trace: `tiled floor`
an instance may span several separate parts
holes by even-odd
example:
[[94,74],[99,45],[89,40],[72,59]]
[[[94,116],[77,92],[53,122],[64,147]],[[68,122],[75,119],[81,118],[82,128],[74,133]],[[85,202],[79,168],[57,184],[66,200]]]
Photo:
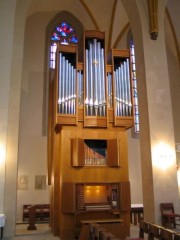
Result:
[[[27,224],[17,224],[16,227],[16,236],[11,240],[60,240],[60,238],[58,237],[54,237],[49,226],[49,224],[36,224],[37,230],[27,230]],[[139,229],[138,225],[131,225],[130,232],[130,237],[135,238],[137,238],[139,235]],[[180,230],[180,226],[177,226],[176,231],[179,232]],[[144,239],[147,240],[147,236],[145,235]]]
[[[59,237],[54,237],[51,232],[51,230],[48,224],[36,224],[37,230],[27,230],[27,224],[17,224],[16,227],[16,236],[12,239],[15,240],[60,240]],[[139,233],[139,229],[138,226],[132,225],[131,226],[131,237],[138,237]]]
[[16,236],[12,239],[15,240],[60,240],[59,237],[54,237],[49,226],[49,224],[36,224],[37,230],[27,230],[27,228],[28,224],[17,224],[16,227]]

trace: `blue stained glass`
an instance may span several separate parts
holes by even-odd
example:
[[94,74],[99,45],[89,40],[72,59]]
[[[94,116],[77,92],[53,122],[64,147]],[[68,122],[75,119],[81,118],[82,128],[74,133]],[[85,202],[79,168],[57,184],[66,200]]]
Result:
[[59,32],[63,31],[62,30],[62,28],[58,26],[57,25],[56,30]]
[[[77,38],[74,30],[68,23],[64,22],[63,21],[60,25],[56,26],[56,28],[51,37],[51,40],[56,41],[61,41],[62,44],[67,44],[71,43],[76,44],[78,43],[78,39]],[[62,41],[61,37],[65,38]],[[64,40],[65,39],[67,40]]]
[[63,30],[61,33],[62,36],[66,37],[67,35]]
[[61,41],[61,43],[67,45],[68,43],[66,39],[63,39],[63,41]]
[[72,44],[77,44],[78,42],[78,40],[76,36],[76,32],[74,30],[68,23],[64,22],[63,22],[57,25],[52,33],[51,37],[51,41],[50,56],[50,66],[51,68],[55,68],[55,60],[56,62],[55,55],[56,55],[53,47],[55,43],[57,45],[58,42],[65,45]]
[[134,45],[133,41],[130,41],[130,47],[131,59],[132,69],[132,73],[133,89],[134,105],[134,111],[135,117],[134,115],[135,127],[135,132],[138,133],[139,131],[139,118],[138,101],[137,84],[136,73],[135,56]]
[[76,43],[79,41],[77,39],[74,34],[71,39],[71,42]]
[[65,33],[65,35],[74,31],[72,27],[70,27],[70,25],[66,23],[63,22],[60,26],[56,26],[58,27],[56,28],[59,33],[60,31],[62,35],[62,32],[64,35]]
[[58,34],[54,32],[51,38],[51,40],[55,41],[59,41],[60,39],[61,38],[57,35]]

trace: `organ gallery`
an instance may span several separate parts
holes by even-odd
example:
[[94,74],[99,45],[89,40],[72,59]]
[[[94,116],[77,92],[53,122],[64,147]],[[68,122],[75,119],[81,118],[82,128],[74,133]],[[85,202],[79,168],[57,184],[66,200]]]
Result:
[[[102,226],[113,232],[118,237],[125,237],[129,235],[130,225],[130,187],[128,169],[128,149],[127,134],[126,130],[134,126],[133,107],[133,92],[131,70],[131,61],[129,49],[113,49],[106,54],[105,32],[86,30],[83,37],[83,46],[75,45],[65,45],[61,44],[57,45],[56,60],[56,67],[55,72],[50,75],[49,97],[50,101],[49,110],[48,165],[49,184],[51,185],[51,221],[52,229],[55,235],[59,235],[62,240],[78,239],[79,235],[84,224],[95,221],[100,221]],[[78,54],[78,48],[83,49],[83,61],[79,61]]]

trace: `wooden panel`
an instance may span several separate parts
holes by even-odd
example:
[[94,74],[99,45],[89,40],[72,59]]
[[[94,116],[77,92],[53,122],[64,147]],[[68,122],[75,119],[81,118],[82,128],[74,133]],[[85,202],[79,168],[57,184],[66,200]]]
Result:
[[126,116],[120,117],[115,116],[114,123],[115,126],[121,126],[126,128],[127,129],[134,126],[134,118],[133,116],[131,117]]
[[114,120],[114,109],[112,108],[108,108],[108,120],[109,122],[113,122]]
[[84,108],[80,106],[78,106],[78,122],[80,122],[84,121]]
[[112,65],[106,65],[106,69],[107,73],[112,73]]
[[[54,158],[60,165],[59,169],[56,170],[59,171],[59,176],[56,171],[54,173],[57,178],[57,183],[62,181],[62,186],[65,181],[66,182],[74,184],[77,183],[93,183],[95,182],[104,183],[108,181],[110,183],[118,183],[122,181],[128,181],[128,171],[127,148],[127,132],[122,129],[118,127],[115,129],[112,127],[107,129],[87,128],[83,128],[83,124],[81,123],[77,126],[62,126],[60,131],[58,134],[54,134],[54,138],[60,138],[59,145],[55,144],[55,150],[58,149],[59,156]],[[108,139],[114,139],[118,141],[120,156],[120,160],[121,168],[104,166],[100,167],[93,166],[91,167],[87,166],[81,167],[72,167],[71,162],[71,139],[93,139],[97,140]],[[57,201],[53,201],[53,209],[55,214],[58,206],[61,210],[56,213],[61,217],[58,219],[53,215],[53,223],[55,228],[58,227],[62,235],[67,229],[67,224],[69,228],[68,231],[76,232],[76,228],[79,229],[81,225],[79,220],[86,219],[95,219],[100,218],[104,219],[113,218],[118,218],[119,216],[114,214],[110,211],[98,211],[94,212],[92,211],[84,212],[84,210],[79,211],[78,214],[66,213],[62,212],[62,197],[63,201],[67,201],[67,210],[69,211],[70,202],[71,202],[70,198],[74,200],[71,196],[73,195],[68,193],[68,198],[63,196],[62,187],[56,187],[57,192],[54,192],[54,197],[58,198]],[[120,215],[124,220],[122,228],[124,233],[124,228],[129,225],[130,211],[122,212],[121,211]],[[74,225],[69,225],[69,220],[74,221]],[[65,187],[65,191],[69,193],[69,187]],[[54,190],[54,185],[54,181],[52,181],[52,189]],[[76,191],[73,187],[71,191]],[[60,195],[61,199],[59,199]],[[67,218],[69,219],[67,222]],[[66,238],[62,239],[66,240]]]
[[84,67],[83,63],[82,62],[78,62],[77,65],[77,70],[80,71],[80,70],[83,71]]
[[112,49],[112,56],[115,57],[125,57],[129,58],[130,56],[130,51],[127,49],[128,50],[124,49],[123,50],[119,49]]
[[57,114],[57,118],[56,123],[60,125],[77,125],[77,116],[73,114]]
[[75,213],[75,185],[73,183],[67,182],[62,184],[62,212],[65,213]]
[[85,37],[88,38],[94,38],[103,39],[104,41],[105,37],[105,32],[103,32],[95,30],[86,30],[85,33]]
[[107,140],[107,156],[108,166],[115,167],[119,166],[119,156],[118,141],[120,140],[114,139],[111,139]]
[[80,167],[84,166],[85,162],[84,144],[84,140],[82,139],[78,139],[78,138],[76,139],[72,139],[71,142],[71,156],[72,166],[75,167]]
[[101,128],[107,127],[107,118],[105,117],[87,116],[85,116],[84,119],[84,126],[87,127],[101,127],[99,128],[103,127]]
[[130,199],[130,182],[128,181],[126,182],[121,182],[120,185],[120,211],[130,211],[131,206]]
[[67,45],[59,44],[58,47],[58,51],[63,52],[72,53],[76,53],[77,55],[77,46],[75,45]]
[[104,203],[104,204],[107,203],[107,185],[99,185],[98,183],[95,185],[85,185],[84,192],[84,200],[86,204],[95,204],[100,205]]
[[113,57],[117,57],[128,58],[130,57],[130,51],[127,49],[112,49],[110,53],[108,55],[108,64],[111,64],[109,65],[113,64]]

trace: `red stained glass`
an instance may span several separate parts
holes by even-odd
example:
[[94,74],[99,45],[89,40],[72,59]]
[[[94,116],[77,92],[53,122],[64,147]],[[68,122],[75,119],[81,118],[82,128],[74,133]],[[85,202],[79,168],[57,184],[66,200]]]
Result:
[[72,44],[76,44],[78,43],[78,39],[77,39],[75,30],[71,27],[71,25],[65,22],[61,22],[63,23],[57,25],[52,33],[51,38],[50,56],[50,68],[55,68],[55,60],[57,43],[66,44],[64,45]]
[[62,22],[61,24],[57,26],[52,35],[51,38],[52,41],[58,41],[62,43],[63,44],[74,44],[78,43],[78,38],[77,40],[76,34],[74,30],[70,25],[71,24],[65,23],[67,22]]

